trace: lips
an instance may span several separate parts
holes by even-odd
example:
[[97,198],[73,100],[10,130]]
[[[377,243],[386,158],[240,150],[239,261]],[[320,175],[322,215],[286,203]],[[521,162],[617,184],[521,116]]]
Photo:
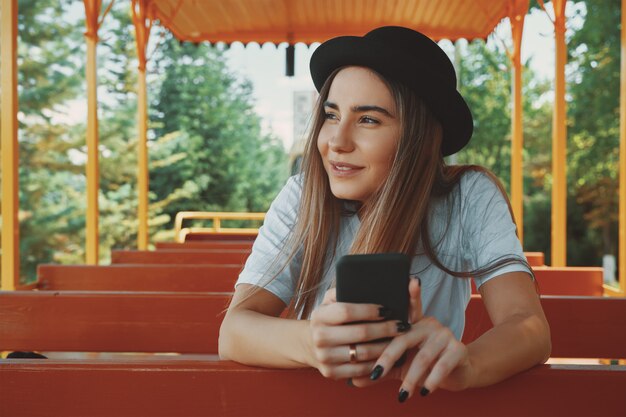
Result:
[[343,177],[354,175],[361,171],[363,167],[343,162],[328,161],[330,166],[332,174]]

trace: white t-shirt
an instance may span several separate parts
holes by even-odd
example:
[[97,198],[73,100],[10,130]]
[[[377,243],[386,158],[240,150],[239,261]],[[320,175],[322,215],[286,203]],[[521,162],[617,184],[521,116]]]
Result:
[[[454,271],[472,271],[486,266],[504,257],[514,257],[525,259],[521,245],[515,233],[516,227],[511,218],[507,203],[497,187],[489,177],[482,172],[470,171],[463,175],[459,183],[447,198],[441,198],[434,201],[429,212],[429,224],[431,240],[441,264]],[[236,285],[243,283],[261,286],[277,296],[288,306],[294,295],[301,265],[299,256],[295,256],[287,267],[272,280],[275,274],[267,271],[278,271],[284,264],[285,255],[281,252],[295,224],[301,193],[301,176],[296,176],[289,179],[270,207],[248,259]],[[420,249],[421,245],[417,249],[411,265],[411,276],[420,278],[422,304],[425,315],[434,317],[453,332],[458,339],[462,337],[465,321],[465,309],[470,299],[471,289],[469,280],[452,276],[437,268]],[[358,215],[341,217],[339,236],[334,258],[327,260],[325,271],[318,290],[316,305],[320,304],[326,291],[333,285],[335,276],[335,261],[349,252],[360,225]],[[521,261],[501,267],[489,274],[473,278],[477,287],[495,277],[511,271],[531,272]]]

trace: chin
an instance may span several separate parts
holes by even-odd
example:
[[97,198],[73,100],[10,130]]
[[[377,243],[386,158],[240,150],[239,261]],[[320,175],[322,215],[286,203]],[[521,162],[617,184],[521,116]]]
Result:
[[364,193],[360,193],[352,187],[342,186],[331,186],[331,191],[334,196],[339,199],[345,200],[356,201],[364,201],[363,194]]

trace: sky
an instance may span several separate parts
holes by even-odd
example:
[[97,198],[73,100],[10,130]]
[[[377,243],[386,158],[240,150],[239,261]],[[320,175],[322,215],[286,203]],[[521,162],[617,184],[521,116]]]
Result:
[[[295,77],[285,77],[286,44],[279,45],[267,44],[261,46],[253,43],[244,47],[242,43],[234,43],[226,52],[229,68],[233,71],[249,79],[254,84],[255,109],[262,118],[265,131],[271,131],[282,140],[288,151],[293,141],[293,93],[297,91],[315,91],[309,74],[308,65],[311,54],[319,44],[313,44],[310,48],[303,44],[296,45]],[[554,80],[554,32],[552,23],[544,11],[535,10],[526,17],[522,45],[522,62],[530,61],[531,68],[536,71],[542,79]],[[512,44],[508,20],[504,20],[496,29],[497,37],[491,36],[487,43],[500,47],[504,41],[510,48]],[[453,46],[449,41],[442,41],[439,45],[451,55]],[[567,26],[572,27],[581,23],[570,19]],[[573,15],[572,7],[568,6],[567,15]],[[551,3],[546,5],[550,12]]]

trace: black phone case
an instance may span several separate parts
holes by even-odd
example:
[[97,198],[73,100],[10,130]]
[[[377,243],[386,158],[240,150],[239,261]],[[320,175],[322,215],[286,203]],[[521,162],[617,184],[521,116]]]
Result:
[[383,254],[347,255],[340,258],[336,265],[336,296],[338,302],[363,303],[379,304],[391,310],[390,320],[408,321],[409,297],[408,286],[409,282],[410,260],[408,255],[397,253],[385,253]]

